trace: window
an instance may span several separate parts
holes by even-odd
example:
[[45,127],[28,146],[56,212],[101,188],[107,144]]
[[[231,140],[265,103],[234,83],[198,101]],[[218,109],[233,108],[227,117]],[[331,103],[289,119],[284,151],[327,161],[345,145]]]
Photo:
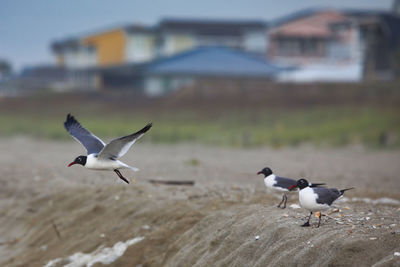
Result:
[[317,56],[321,55],[321,46],[322,40],[315,38],[282,38],[278,39],[278,46],[279,56]]

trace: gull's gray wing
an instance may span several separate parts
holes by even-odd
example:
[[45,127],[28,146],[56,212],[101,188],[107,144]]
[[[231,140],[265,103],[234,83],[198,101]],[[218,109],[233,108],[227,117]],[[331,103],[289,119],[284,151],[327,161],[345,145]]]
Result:
[[290,189],[288,188],[294,185],[297,185],[297,181],[293,179],[289,178],[282,177],[276,176],[275,179],[276,183],[274,185],[275,187],[279,187],[287,189]]
[[[297,184],[297,180],[291,178],[287,178],[278,176],[275,176],[275,181],[277,182],[273,185],[276,187],[284,188],[289,190],[292,186],[296,186]],[[310,183],[309,186],[312,187],[318,187],[326,184],[324,183]]]
[[338,189],[334,188],[312,188],[315,194],[317,194],[318,198],[317,196],[316,202],[320,204],[326,204],[331,205],[335,200],[339,198],[342,194]]
[[94,153],[98,153],[102,150],[105,145],[105,143],[100,139],[87,130],[83,127],[81,125],[74,117],[69,114],[68,114],[65,123],[64,121],[64,126],[65,128],[71,136],[79,142],[86,148],[87,152],[88,155]]
[[130,135],[124,136],[113,140],[103,148],[100,152],[98,156],[98,158],[107,159],[116,159],[124,155],[135,142],[138,139],[152,127],[152,123],[149,123],[142,129]]

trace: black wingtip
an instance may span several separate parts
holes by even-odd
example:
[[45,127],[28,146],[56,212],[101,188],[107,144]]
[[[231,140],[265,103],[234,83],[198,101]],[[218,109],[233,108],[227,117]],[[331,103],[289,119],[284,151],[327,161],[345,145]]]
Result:
[[66,121],[64,123],[64,127],[67,128],[68,126],[76,121],[74,117],[69,113],[68,112],[66,119]]
[[340,190],[341,195],[343,195],[345,191],[351,190],[356,188],[352,187],[350,188]]
[[146,126],[136,133],[140,134],[145,133],[152,127],[152,123],[148,123]]
[[68,113],[66,118],[66,122],[71,121],[69,120],[74,120],[74,117],[69,113]]
[[311,182],[310,187],[318,187],[326,185],[325,183],[312,183]]

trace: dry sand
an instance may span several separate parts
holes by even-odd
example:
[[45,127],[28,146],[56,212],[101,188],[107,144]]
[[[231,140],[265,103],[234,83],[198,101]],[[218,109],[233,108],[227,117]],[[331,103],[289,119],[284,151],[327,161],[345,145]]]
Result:
[[[135,177],[135,182],[128,185],[119,180],[114,173],[88,171],[79,166],[65,167],[82,149],[78,143],[38,141],[26,138],[0,139],[0,266],[62,266],[73,263],[79,252],[92,255],[107,248],[119,248],[122,255],[115,257],[110,266],[400,266],[400,236],[400,195],[399,191],[400,151],[375,151],[357,147],[350,147],[337,149],[304,147],[293,149],[272,150],[267,148],[251,149],[216,148],[185,144],[175,145],[154,145],[139,143],[123,158],[125,162],[141,169],[138,173],[122,171],[126,178]],[[357,189],[347,192],[348,199],[337,204],[340,211],[323,217],[321,228],[316,228],[317,218],[312,218],[312,227],[306,228],[300,227],[308,212],[302,209],[289,208],[282,210],[275,207],[281,196],[272,194],[265,190],[262,178],[255,173],[264,166],[270,166],[278,175],[307,178],[311,181],[324,182],[339,188],[353,186]],[[197,185],[191,187],[148,184],[148,179],[195,180]],[[118,244],[138,237],[144,239],[124,249]],[[385,197],[393,199],[393,203],[367,203],[365,199],[381,200]],[[288,205],[297,203],[296,193],[289,198]],[[100,262],[92,266],[103,266]]]

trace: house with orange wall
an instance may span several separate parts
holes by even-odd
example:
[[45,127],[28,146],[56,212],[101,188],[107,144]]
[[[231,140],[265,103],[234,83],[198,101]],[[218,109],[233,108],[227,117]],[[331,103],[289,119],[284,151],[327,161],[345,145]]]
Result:
[[370,77],[374,79],[390,79],[394,76],[392,59],[394,54],[400,48],[400,15],[396,13],[378,11],[317,9],[299,11],[267,24],[263,21],[241,20],[164,19],[154,26],[139,25],[135,24],[107,29],[73,38],[69,38],[53,42],[52,47],[58,65],[72,71],[75,79],[87,86],[93,85],[97,88],[102,88],[110,80],[121,85],[131,85],[142,65],[199,47],[208,46],[218,46],[240,50],[256,56],[267,58],[267,60],[281,66],[296,66],[289,72],[283,72],[277,81],[305,82],[322,81],[357,82]]
[[74,38],[70,38],[57,41],[52,44],[52,50],[56,58],[57,64],[71,69],[80,69],[92,67],[108,67],[126,64],[146,62],[161,57],[169,56],[201,46],[220,46],[240,49],[259,54],[266,54],[266,23],[262,21],[230,20],[209,20],[187,19],[164,19],[154,26],[146,26],[134,24],[108,29]]
[[52,50],[55,55],[56,59],[58,65],[71,69],[81,69],[97,67],[103,67],[119,65],[127,63],[137,63],[150,60],[154,58],[155,41],[154,30],[148,27],[137,25],[131,25],[126,27],[120,27],[104,30],[74,38],[57,41],[52,44]]

